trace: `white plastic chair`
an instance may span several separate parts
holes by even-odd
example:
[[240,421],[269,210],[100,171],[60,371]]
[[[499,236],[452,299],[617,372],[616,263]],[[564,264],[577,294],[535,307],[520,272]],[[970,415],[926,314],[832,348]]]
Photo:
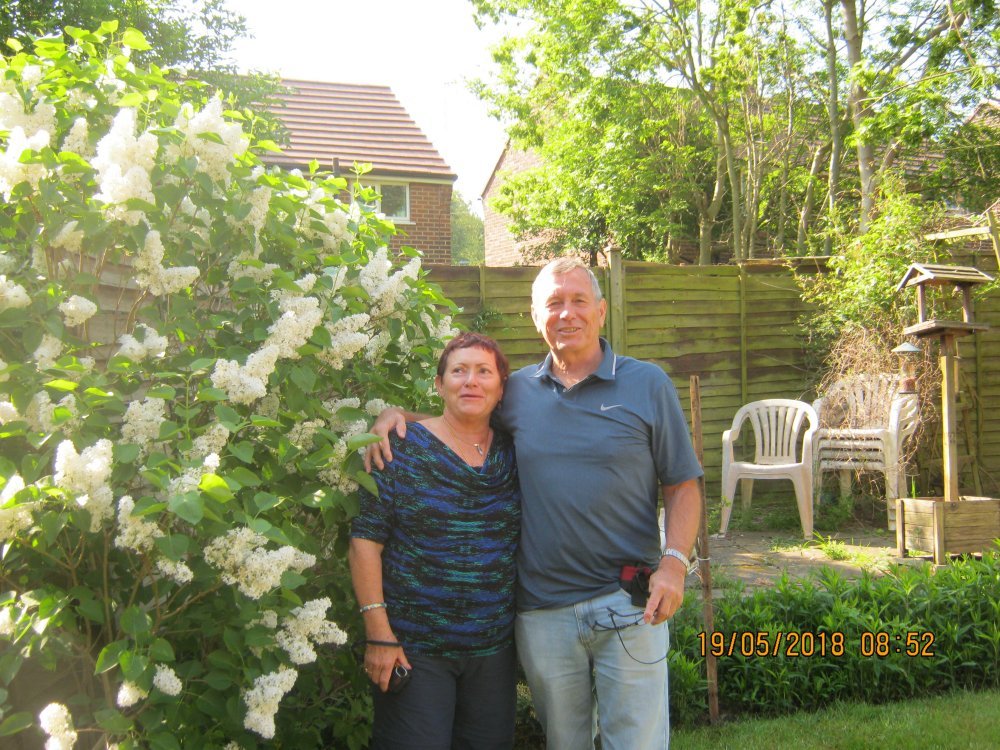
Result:
[[[809,403],[790,399],[766,399],[746,404],[737,411],[731,428],[723,433],[722,496],[723,500],[720,533],[726,533],[731,515],[737,480],[742,480],[741,488],[743,508],[749,508],[754,479],[789,479],[793,482],[804,538],[811,539],[813,534],[812,468],[813,441],[819,422],[815,411]],[[745,421],[749,421],[753,429],[755,448],[753,461],[736,461],[733,444],[738,440]]]
[[867,471],[884,473],[889,529],[895,528],[895,498],[906,495],[906,480],[904,443],[915,433],[919,418],[919,401],[914,393],[899,393],[899,378],[887,375],[858,375],[836,382],[825,395],[813,403],[822,425],[816,436],[816,482],[821,484],[823,472],[836,471],[839,475],[841,496],[850,496],[852,475]]

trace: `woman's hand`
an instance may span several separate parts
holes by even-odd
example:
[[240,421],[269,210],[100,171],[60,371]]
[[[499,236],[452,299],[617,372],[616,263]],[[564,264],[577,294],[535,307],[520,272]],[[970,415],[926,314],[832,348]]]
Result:
[[406,433],[406,412],[398,407],[389,407],[380,413],[370,431],[381,438],[379,442],[371,444],[366,448],[364,459],[365,471],[370,472],[373,466],[379,469],[384,469],[384,464],[393,460],[388,436],[394,428],[399,438],[404,438]]
[[411,666],[401,645],[394,647],[369,644],[366,648],[364,663],[366,674],[379,687],[382,692],[386,692],[394,669],[397,665],[401,665],[410,671]]

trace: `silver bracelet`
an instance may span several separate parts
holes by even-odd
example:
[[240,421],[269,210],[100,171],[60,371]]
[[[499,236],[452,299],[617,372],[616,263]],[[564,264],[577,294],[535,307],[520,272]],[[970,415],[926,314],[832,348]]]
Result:
[[359,607],[359,612],[363,614],[364,613],[375,609],[382,608],[386,608],[386,602],[377,602]]
[[690,561],[689,557],[677,549],[670,547],[664,547],[661,552],[661,558],[668,556],[673,557],[681,561],[687,570],[690,566]]

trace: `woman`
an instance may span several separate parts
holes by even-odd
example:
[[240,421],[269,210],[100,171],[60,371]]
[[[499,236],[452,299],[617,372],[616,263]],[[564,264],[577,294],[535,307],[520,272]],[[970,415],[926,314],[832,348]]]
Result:
[[[510,366],[494,340],[476,333],[464,333],[449,341],[439,360],[435,385],[444,405],[443,414],[409,424],[405,438],[392,437],[393,462],[373,474],[380,496],[363,493],[360,514],[353,521],[349,556],[353,582],[366,630],[365,669],[374,686],[373,748],[472,749],[512,748],[515,711],[515,657],[513,643],[515,552],[519,531],[520,499],[511,437],[491,429],[490,415],[501,398]],[[392,675],[408,672],[409,683],[400,690]]]

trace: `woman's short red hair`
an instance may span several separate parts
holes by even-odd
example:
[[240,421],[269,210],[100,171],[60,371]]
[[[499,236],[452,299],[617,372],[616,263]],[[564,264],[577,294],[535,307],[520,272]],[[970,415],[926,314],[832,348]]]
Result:
[[443,377],[451,353],[458,349],[469,348],[479,348],[493,353],[497,369],[502,383],[506,383],[510,372],[509,362],[496,341],[490,337],[479,333],[471,332],[463,332],[448,341],[439,359],[437,370],[437,377]]

